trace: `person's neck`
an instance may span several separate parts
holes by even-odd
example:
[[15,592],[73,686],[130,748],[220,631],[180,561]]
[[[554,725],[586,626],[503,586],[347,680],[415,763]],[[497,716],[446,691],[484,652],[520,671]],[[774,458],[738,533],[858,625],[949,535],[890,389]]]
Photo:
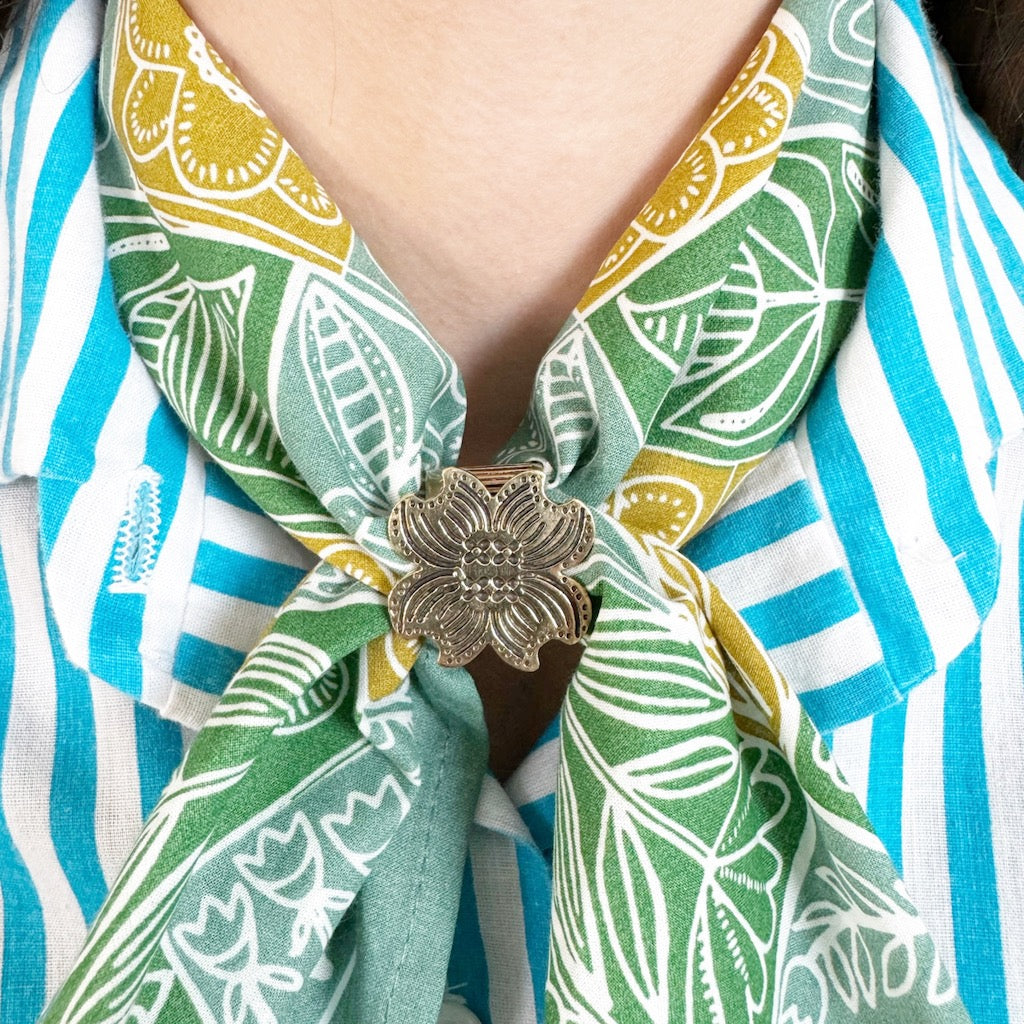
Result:
[[[462,463],[489,463],[524,414],[537,364],[616,240],[681,155],[758,41],[779,0],[634,0],[616,5],[582,0],[262,0],[185,0],[190,13],[338,204],[436,339],[455,357],[463,373],[469,402]],[[560,705],[579,650],[554,643],[543,649],[538,673],[520,673],[489,653],[471,664],[489,726],[491,767],[502,780],[521,762]]]
[[537,364],[616,239],[690,142],[767,25],[778,0],[637,0],[613,4],[582,0],[387,0],[378,4],[355,0],[185,0],[189,12],[334,198],[435,338],[454,356],[464,376],[470,405],[462,462],[489,462],[523,415]]

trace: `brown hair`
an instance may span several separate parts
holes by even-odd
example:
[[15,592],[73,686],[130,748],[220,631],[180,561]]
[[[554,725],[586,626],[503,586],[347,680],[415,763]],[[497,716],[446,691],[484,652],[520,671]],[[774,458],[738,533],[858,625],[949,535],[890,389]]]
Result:
[[[964,89],[972,105],[987,123],[1005,150],[1018,173],[1024,175],[1024,0],[925,0],[929,14],[940,40],[949,53],[960,75]],[[14,11],[23,0],[0,0],[0,36],[7,30]]]
[[927,9],[937,33],[958,71],[965,91],[973,107],[987,123],[1006,152],[1018,173],[1024,175],[1024,0],[931,0]]

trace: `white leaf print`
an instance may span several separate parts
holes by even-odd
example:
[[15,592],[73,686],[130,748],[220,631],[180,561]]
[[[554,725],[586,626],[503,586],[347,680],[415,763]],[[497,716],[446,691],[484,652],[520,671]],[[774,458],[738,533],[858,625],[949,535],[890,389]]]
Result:
[[739,754],[736,746],[719,737],[711,735],[691,739],[659,749],[623,764],[614,771],[626,790],[664,799],[677,799],[693,797],[710,792],[731,779],[739,766]]
[[406,378],[390,347],[358,309],[341,294],[312,278],[303,293],[298,315],[300,337],[299,352],[319,418],[351,473],[349,488],[372,514],[385,514],[405,491],[418,487],[419,461],[412,400]]
[[605,806],[598,846],[597,893],[607,933],[620,968],[632,992],[652,1020],[668,1020],[668,959],[670,931],[665,897],[660,878],[635,822],[624,808],[609,803]]

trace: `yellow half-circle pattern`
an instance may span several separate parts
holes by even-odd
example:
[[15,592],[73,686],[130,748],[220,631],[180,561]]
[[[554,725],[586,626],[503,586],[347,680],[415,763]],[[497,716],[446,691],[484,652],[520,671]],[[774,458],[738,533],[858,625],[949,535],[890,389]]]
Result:
[[759,177],[772,167],[806,71],[800,50],[777,23],[772,25],[695,139],[609,254],[577,309],[582,317],[622,282],[653,262],[676,233],[698,221],[714,222],[714,216],[725,204],[759,188]]
[[289,255],[304,258],[334,271],[342,269],[352,247],[352,230],[326,193],[223,61],[206,42],[176,0],[150,0],[128,4],[116,34],[112,56],[112,110],[121,112],[115,128],[132,159],[134,174],[155,210],[169,223],[205,226],[253,239]]

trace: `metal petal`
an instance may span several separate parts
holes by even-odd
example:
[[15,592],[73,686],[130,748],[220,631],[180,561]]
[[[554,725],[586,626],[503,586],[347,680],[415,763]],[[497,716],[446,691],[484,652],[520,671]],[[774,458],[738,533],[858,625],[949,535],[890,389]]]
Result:
[[590,599],[581,586],[574,581],[546,574],[531,574],[523,577],[519,586],[519,600],[501,605],[492,611],[490,625],[491,641],[497,653],[509,663],[531,671],[539,666],[538,650],[549,640],[557,638],[566,643],[578,642],[589,626],[591,615]]
[[473,660],[490,642],[487,610],[460,598],[438,612],[444,617],[439,619],[438,634],[431,634],[438,644],[440,650],[439,663],[445,666],[462,666]]
[[390,592],[388,599],[388,608],[394,630],[405,636],[426,636],[434,605],[441,598],[460,599],[460,587],[449,569],[419,569],[401,579]]
[[594,540],[594,527],[592,515],[585,505],[575,500],[558,505],[544,495],[544,478],[540,471],[522,473],[503,487],[496,497],[498,506],[492,528],[510,533],[524,545],[522,556],[524,569],[536,572],[564,569],[578,564],[591,552]]
[[488,643],[487,616],[486,610],[466,600],[458,581],[446,570],[419,570],[400,580],[389,596],[389,609],[395,631],[406,636],[426,636],[436,640],[441,652],[440,663],[448,666],[466,664]]
[[489,495],[485,487],[470,474],[454,469],[445,469],[442,478],[442,485],[437,494],[427,499],[411,496],[402,499],[392,511],[388,526],[391,543],[406,556],[425,566],[453,569],[460,563],[463,542],[472,534],[490,527]]
[[546,529],[523,546],[522,561],[524,568],[536,571],[544,569],[566,569],[579,564],[589,555],[594,545],[595,529],[592,515],[585,505],[575,500],[555,507],[557,514],[546,525]]

